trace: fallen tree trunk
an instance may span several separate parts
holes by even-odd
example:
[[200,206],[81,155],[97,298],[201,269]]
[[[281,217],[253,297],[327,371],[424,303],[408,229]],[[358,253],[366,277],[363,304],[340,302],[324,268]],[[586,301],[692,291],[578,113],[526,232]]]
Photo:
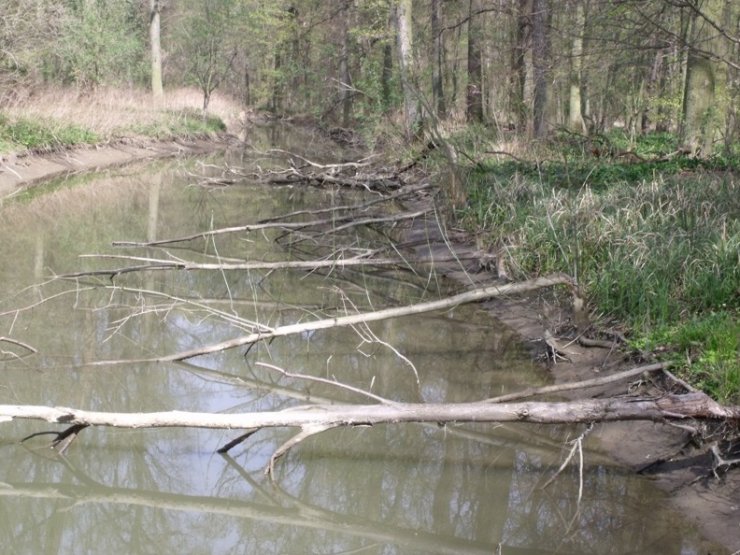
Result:
[[241,429],[247,431],[221,448],[218,452],[226,452],[263,428],[276,427],[296,427],[301,429],[273,452],[266,472],[272,474],[275,461],[289,450],[307,438],[336,427],[402,423],[453,423],[514,422],[551,424],[604,422],[634,420],[664,421],[690,419],[715,420],[740,420],[740,406],[723,407],[702,393],[688,393],[683,395],[667,394],[656,398],[644,397],[621,397],[564,402],[525,402],[509,403],[481,402],[436,404],[402,403],[387,403],[367,405],[318,405],[298,407],[276,412],[260,412],[229,414],[220,414],[174,411],[147,413],[123,413],[86,411],[72,408],[25,405],[0,405],[0,423],[23,418],[67,425],[67,429],[56,434],[54,445],[63,449],[86,427],[97,426],[124,428],[151,428],[184,427],[215,429]]
[[701,393],[688,393],[683,395],[667,394],[657,398],[643,397],[621,397],[563,402],[531,402],[503,403],[478,402],[462,403],[417,403],[326,405],[293,408],[275,412],[219,414],[177,411],[142,413],[95,412],[71,408],[27,405],[0,405],[0,422],[16,419],[30,419],[62,424],[127,428],[189,427],[215,429],[259,429],[269,427],[331,427],[417,422],[519,422],[553,424],[639,420],[659,421],[688,419],[721,420],[740,420],[740,406],[722,406]]
[[229,349],[252,344],[262,340],[267,340],[277,337],[293,335],[315,330],[354,325],[452,308],[461,304],[483,300],[510,294],[517,294],[532,291],[559,284],[572,285],[572,279],[564,274],[554,274],[535,279],[514,283],[485,287],[461,293],[447,298],[400,307],[396,307],[370,312],[330,318],[282,326],[248,334],[226,341],[169,355],[147,359],[102,361],[94,362],[89,365],[104,365],[137,362],[173,362],[186,360],[198,356],[215,353]]
[[205,239],[225,234],[250,232],[269,229],[300,230],[311,227],[316,227],[329,225],[336,226],[322,233],[333,233],[351,227],[382,223],[394,223],[423,216],[429,213],[432,209],[425,209],[410,213],[404,213],[381,216],[368,216],[360,218],[353,214],[338,217],[299,222],[289,222],[269,221],[261,223],[243,225],[217,229],[181,237],[144,242],[124,241],[114,241],[112,246],[123,247],[147,247],[160,246],[200,239]]

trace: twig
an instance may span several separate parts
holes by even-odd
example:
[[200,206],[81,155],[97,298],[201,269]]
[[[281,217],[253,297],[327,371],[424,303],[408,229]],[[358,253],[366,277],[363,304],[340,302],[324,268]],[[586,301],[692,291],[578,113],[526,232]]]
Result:
[[665,362],[638,367],[609,376],[562,384],[546,386],[538,388],[529,388],[525,390],[495,397],[487,399],[482,402],[495,403],[507,402],[526,398],[539,395],[544,395],[578,389],[584,389],[602,386],[617,382],[626,380],[652,372],[666,369],[671,363]]
[[14,339],[8,337],[0,336],[0,342],[4,342],[16,345],[25,349],[29,351],[34,354],[38,352],[35,348],[28,344],[18,340]]
[[582,499],[583,491],[583,449],[582,445],[583,439],[593,430],[593,423],[589,423],[586,429],[575,439],[570,442],[572,446],[570,451],[566,458],[559,468],[554,474],[542,487],[542,490],[546,488],[557,478],[577,452],[579,456],[579,489],[577,501],[577,507],[580,507],[580,503]]
[[383,404],[392,405],[398,405],[398,403],[372,393],[366,390],[359,388],[334,380],[298,373],[293,373],[272,364],[260,362],[256,362],[255,365],[267,368],[278,372],[288,378],[310,381],[326,384],[362,395],[377,401]]
[[[195,357],[255,343],[262,340],[291,335],[315,330],[354,325],[363,322],[379,321],[409,315],[430,312],[435,310],[448,309],[461,304],[507,295],[527,292],[560,284],[572,285],[571,278],[563,274],[555,274],[521,282],[496,285],[469,291],[443,299],[365,313],[325,319],[277,327],[269,332],[256,332],[219,343],[170,355],[145,360],[149,362],[167,362],[180,361]],[[91,364],[102,365],[128,363],[132,361],[119,360],[115,361],[102,361]]]

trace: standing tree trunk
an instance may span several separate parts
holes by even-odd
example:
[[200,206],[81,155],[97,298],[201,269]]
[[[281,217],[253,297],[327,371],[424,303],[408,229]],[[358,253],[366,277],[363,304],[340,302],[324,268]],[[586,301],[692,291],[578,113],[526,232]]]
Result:
[[511,76],[510,109],[514,120],[514,124],[518,133],[524,133],[527,128],[527,112],[525,100],[526,68],[527,31],[529,26],[526,0],[512,0],[512,10],[515,20],[513,27],[515,31],[511,56]]
[[160,5],[159,0],[150,0],[150,22],[149,29],[151,48],[151,77],[152,93],[155,100],[160,100],[163,96],[162,71],[162,62],[160,40]]
[[585,18],[583,0],[575,0],[574,20],[574,28],[571,46],[571,68],[569,98],[569,108],[568,125],[571,131],[585,134],[587,131],[584,121],[582,109],[582,96],[581,92],[582,82],[583,50],[583,34],[585,26]]
[[[726,67],[727,75],[726,80],[729,99],[725,122],[725,152],[729,157],[735,144],[740,138],[740,69],[728,65]],[[722,15],[724,28],[736,37],[740,37],[740,17],[737,6],[733,11],[732,2],[726,2]],[[726,43],[728,59],[740,60],[740,41]]]
[[534,91],[532,123],[533,136],[538,139],[544,138],[547,133],[546,117],[548,96],[548,39],[547,35],[548,7],[548,0],[532,0],[532,47]]
[[431,23],[432,45],[432,82],[433,104],[437,117],[444,118],[446,114],[446,107],[442,75],[443,75],[444,45],[440,21],[440,4],[441,0],[431,0]]
[[699,20],[697,14],[693,12],[689,26],[685,82],[684,87],[681,138],[683,144],[693,155],[701,151],[706,155],[710,154],[715,131],[713,114],[715,90],[715,74],[714,63],[702,54],[695,50],[694,45],[699,42],[706,48],[705,40],[707,32],[705,22]]
[[274,68],[274,73],[271,104],[273,113],[279,113],[282,109],[283,102],[282,101],[283,96],[282,75],[282,57],[280,51],[282,47],[279,43],[275,48],[273,70]]
[[469,0],[469,7],[468,30],[468,49],[467,64],[468,82],[466,92],[466,117],[468,122],[483,122],[483,115],[482,74],[482,55],[481,51],[482,31],[480,22],[481,18],[478,13],[480,10],[480,0]]
[[383,63],[381,79],[381,87],[382,99],[384,108],[388,109],[392,103],[391,82],[393,71],[393,58],[392,45],[390,41],[386,41],[383,47]]
[[399,0],[395,11],[398,46],[398,57],[404,105],[404,125],[406,137],[409,141],[414,137],[419,120],[419,114],[414,90],[412,84],[412,68],[413,62],[412,43],[413,39],[412,22],[412,0]]
[[339,69],[340,79],[340,101],[342,108],[342,126],[346,127],[350,127],[352,112],[351,78],[349,70],[349,50],[350,52],[349,23],[350,13],[349,6],[349,2],[345,0],[343,4],[342,13],[339,14],[340,22],[340,34],[341,48]]
[[649,131],[653,118],[651,102],[657,95],[658,91],[658,84],[663,64],[664,55],[664,51],[656,45],[655,49],[655,53],[649,76],[647,81],[646,88],[647,100],[642,108],[642,114],[640,127],[643,134]]

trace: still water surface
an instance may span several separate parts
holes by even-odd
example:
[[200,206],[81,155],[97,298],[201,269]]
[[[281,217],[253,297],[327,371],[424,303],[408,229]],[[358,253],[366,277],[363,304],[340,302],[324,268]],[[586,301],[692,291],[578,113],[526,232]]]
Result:
[[[16,345],[0,343],[0,403],[57,405],[104,411],[231,411],[276,410],[308,402],[367,401],[345,390],[285,377],[255,363],[267,362],[295,372],[336,379],[398,401],[471,401],[547,381],[546,373],[532,364],[512,334],[474,306],[372,324],[370,329],[336,329],[277,339],[270,344],[195,358],[186,364],[128,364],[93,366],[89,362],[163,355],[240,336],[242,319],[274,326],[357,309],[367,310],[431,299],[454,288],[429,276],[387,272],[156,272],[122,275],[112,280],[48,281],[49,276],[77,270],[126,265],[121,261],[81,259],[79,254],[112,253],[195,259],[285,260],[306,255],[306,242],[290,247],[275,242],[278,233],[239,234],[158,249],[111,249],[111,241],[169,238],[220,227],[244,224],[298,209],[353,201],[345,193],[265,187],[247,183],[217,189],[192,186],[197,161],[145,164],[71,180],[32,199],[0,208],[0,335],[32,345],[38,352],[30,356]],[[580,429],[532,426],[451,426],[391,425],[329,431],[304,442],[279,461],[273,483],[262,473],[272,452],[291,435],[291,430],[263,430],[225,457],[214,451],[238,434],[218,431],[87,429],[62,457],[48,448],[49,436],[39,436],[21,445],[18,439],[53,427],[42,423],[3,423],[0,444],[0,530],[4,553],[95,553],[424,554],[438,553],[533,554],[704,553],[705,543],[689,525],[665,507],[665,498],[647,481],[611,465],[594,444],[586,447],[581,506],[578,469],[571,465],[545,489]],[[373,234],[354,231],[340,240],[368,244]]]

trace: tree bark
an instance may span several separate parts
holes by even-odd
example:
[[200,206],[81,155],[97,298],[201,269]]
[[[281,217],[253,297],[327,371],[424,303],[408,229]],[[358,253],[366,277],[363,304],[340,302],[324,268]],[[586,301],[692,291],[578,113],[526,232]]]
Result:
[[162,63],[160,39],[160,4],[159,0],[150,0],[150,23],[149,27],[151,54],[151,76],[152,94],[156,102],[163,97],[162,70]]
[[432,53],[432,82],[433,104],[437,117],[441,119],[445,117],[446,113],[446,105],[444,92],[443,79],[444,42],[441,28],[440,15],[440,6],[441,0],[431,0],[431,15]]
[[412,0],[399,0],[395,10],[396,20],[398,51],[398,59],[404,104],[404,127],[407,140],[411,140],[416,132],[419,118],[418,107],[413,86],[413,79],[412,75],[413,59],[412,45],[413,41],[412,18]]
[[529,26],[529,19],[526,10],[526,1],[518,0],[512,0],[512,9],[515,19],[514,27],[515,31],[513,42],[511,58],[511,75],[510,108],[517,132],[521,134],[527,133],[527,112],[525,100],[526,68],[527,30]]
[[[740,138],[740,68],[728,66],[726,70],[726,85],[729,98],[725,120],[724,147],[726,156],[730,157],[735,144]],[[739,9],[730,2],[726,2],[722,17],[725,28],[736,37],[740,37],[740,16]],[[740,41],[729,42],[725,46],[728,58],[740,60]]]
[[303,408],[293,408],[283,411],[228,414],[175,411],[144,413],[124,413],[88,411],[71,408],[27,405],[0,405],[0,423],[21,419],[38,420],[70,426],[97,426],[127,428],[149,428],[188,427],[210,429],[259,429],[269,427],[292,427],[329,429],[333,427],[416,422],[520,422],[554,424],[646,420],[655,421],[692,419],[715,420],[740,420],[740,406],[721,406],[702,393],[688,393],[682,395],[666,394],[657,398],[643,397],[621,397],[563,402],[537,402],[495,403],[488,402],[454,403],[416,403],[320,405]]
[[483,121],[482,66],[482,51],[481,47],[482,37],[480,9],[480,0],[469,0],[468,27],[467,83],[466,96],[466,117],[468,122],[479,123]]
[[549,9],[548,0],[532,0],[532,51],[534,90],[533,109],[533,123],[532,128],[533,136],[538,139],[544,138],[547,133],[547,126],[546,117],[548,97],[548,67],[549,61],[547,27]]
[[585,18],[583,0],[575,0],[575,18],[573,34],[571,45],[571,68],[569,98],[569,117],[568,121],[570,130],[577,133],[587,133],[582,111],[582,77],[583,55],[583,34],[585,26]]
[[351,79],[349,68],[350,42],[349,28],[350,8],[348,0],[344,0],[342,11],[339,15],[340,23],[340,39],[341,43],[339,71],[340,79],[340,101],[342,108],[342,125],[346,128],[351,126],[352,106]]
[[707,43],[710,39],[712,30],[704,20],[699,18],[697,12],[692,12],[688,32],[687,54],[681,132],[682,144],[695,155],[701,151],[705,156],[711,154],[713,142],[718,126],[715,102],[716,62],[712,60],[703,53],[697,50],[697,43],[701,49],[707,49]]

